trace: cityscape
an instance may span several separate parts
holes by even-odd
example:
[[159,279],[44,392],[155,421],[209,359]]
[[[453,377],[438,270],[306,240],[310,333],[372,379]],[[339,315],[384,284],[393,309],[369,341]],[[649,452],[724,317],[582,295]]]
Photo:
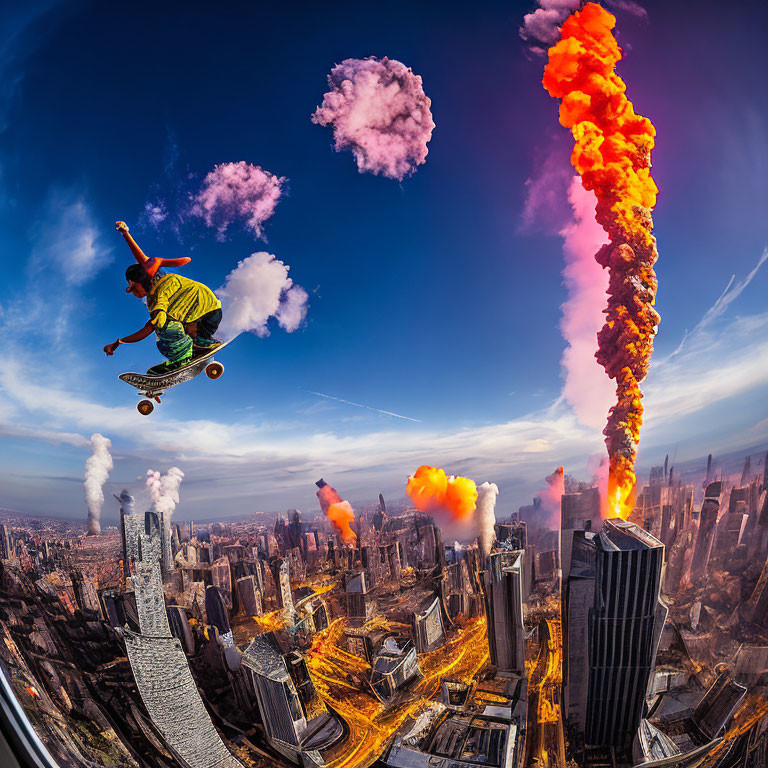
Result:
[[474,540],[447,542],[439,520],[405,500],[352,506],[322,478],[315,485],[320,509],[233,521],[194,523],[162,491],[178,501],[178,469],[148,473],[145,486],[124,490],[111,501],[120,516],[118,527],[3,514],[0,595],[0,660],[33,726],[59,765],[223,768],[276,765],[401,768],[486,765],[493,768],[652,767],[757,768],[768,760],[768,456],[746,456],[741,474],[728,475],[710,454],[696,484],[684,483],[667,457],[639,487],[629,519],[605,518],[599,486],[576,481],[559,468],[547,479],[559,502],[559,525],[550,527],[539,496],[508,519],[496,519],[482,486],[478,490],[485,517]]
[[768,148],[768,3],[673,3],[659,0],[534,0],[242,3],[33,0],[0,10],[0,332],[0,768],[768,768],[768,312],[766,306]]

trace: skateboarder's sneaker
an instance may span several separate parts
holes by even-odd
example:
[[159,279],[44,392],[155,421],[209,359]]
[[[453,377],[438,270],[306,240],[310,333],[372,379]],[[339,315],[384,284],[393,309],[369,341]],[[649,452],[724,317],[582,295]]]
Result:
[[209,339],[195,338],[193,341],[193,355],[197,357],[211,352],[223,344],[220,340],[214,339]]
[[147,370],[147,375],[153,376],[157,376],[177,370],[183,367],[192,361],[192,354],[190,351],[190,354],[175,361],[166,361],[152,367]]

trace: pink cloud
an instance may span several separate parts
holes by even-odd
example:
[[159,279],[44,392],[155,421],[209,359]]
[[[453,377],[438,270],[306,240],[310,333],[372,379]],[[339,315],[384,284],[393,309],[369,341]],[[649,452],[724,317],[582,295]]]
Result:
[[430,100],[424,93],[421,78],[398,60],[370,58],[364,59],[348,59],[333,68],[328,78],[329,90],[312,116],[313,123],[333,127],[336,151],[351,149],[360,172],[369,172],[400,180],[415,171],[417,167],[425,162],[428,151],[427,146],[435,126],[430,109]]
[[519,30],[520,37],[530,44],[532,53],[545,54],[546,50],[560,39],[560,26],[567,17],[581,6],[581,0],[538,0],[538,8],[524,16],[522,25]]
[[572,407],[579,421],[586,426],[600,428],[604,426],[609,408],[615,399],[614,386],[594,357],[597,346],[597,333],[604,323],[603,311],[607,301],[608,273],[594,260],[595,253],[609,239],[594,217],[596,199],[593,192],[584,190],[579,177],[573,177],[568,195],[573,211],[573,221],[563,229],[565,265],[563,271],[563,280],[568,296],[562,307],[561,332],[568,345],[562,356],[561,362],[565,380],[563,394]]
[[219,164],[206,175],[201,188],[192,198],[189,214],[203,219],[208,227],[216,227],[218,239],[223,240],[227,230],[234,223],[239,221],[257,237],[264,238],[263,225],[272,215],[283,191],[283,186],[286,180],[245,161]]

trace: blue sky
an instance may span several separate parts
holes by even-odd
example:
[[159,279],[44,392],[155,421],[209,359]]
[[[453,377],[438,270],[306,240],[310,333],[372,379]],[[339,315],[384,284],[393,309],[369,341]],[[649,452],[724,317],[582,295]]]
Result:
[[[0,297],[5,358],[0,375],[0,507],[84,518],[82,479],[90,434],[100,432],[112,440],[115,466],[105,491],[118,490],[152,469],[183,468],[182,508],[190,517],[316,507],[312,482],[322,475],[353,501],[402,495],[406,476],[424,462],[499,484],[502,513],[526,502],[557,463],[586,479],[589,456],[603,451],[600,430],[579,424],[561,396],[562,240],[546,221],[522,226],[527,184],[545,157],[567,158],[571,140],[557,124],[556,105],[539,85],[544,61],[527,57],[517,33],[527,3],[339,3],[335,4],[133,3],[128,7],[83,2],[29,5],[0,19],[0,253],[4,277]],[[723,7],[647,2],[647,18],[617,10],[620,39],[628,54],[620,69],[638,111],[650,117],[659,131],[652,163],[661,195],[654,216],[660,251],[658,309],[662,317],[647,393],[640,463],[657,462],[668,450],[687,457],[768,441],[768,312],[765,305],[768,269],[754,271],[768,242],[768,114],[763,76],[768,67],[767,9],[757,2]],[[123,218],[148,254],[193,257],[184,273],[217,288],[238,261],[261,249],[276,255],[311,296],[306,323],[292,334],[274,326],[269,337],[242,336],[221,356],[227,371],[218,383],[199,379],[173,391],[148,420],[135,413],[136,392],[115,377],[158,362],[151,339],[104,358],[102,346],[144,324],[146,309],[124,291],[123,271],[132,258],[114,227]],[[373,55],[399,59],[422,76],[436,126],[426,163],[402,183],[358,172],[350,153],[334,153],[330,131],[310,122],[332,66],[345,58]],[[265,227],[266,243],[236,228],[225,243],[200,226],[155,229],[140,224],[140,213],[152,196],[177,197],[219,163],[245,160],[288,179],[288,192]],[[315,392],[409,417],[412,421],[318,396]]]

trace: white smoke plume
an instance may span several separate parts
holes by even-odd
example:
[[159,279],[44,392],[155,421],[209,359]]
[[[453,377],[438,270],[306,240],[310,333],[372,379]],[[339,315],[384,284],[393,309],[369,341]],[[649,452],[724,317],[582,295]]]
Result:
[[90,439],[93,452],[86,462],[84,483],[85,497],[88,508],[88,535],[97,535],[101,534],[100,516],[104,500],[103,487],[113,466],[113,461],[110,453],[111,441],[100,434],[95,432]]
[[499,490],[496,484],[485,482],[477,487],[478,495],[476,505],[476,519],[478,530],[478,540],[481,552],[484,557],[490,554],[495,537],[495,525],[496,521],[495,506]]
[[165,475],[155,470],[148,469],[146,483],[155,511],[160,515],[167,512],[169,518],[179,501],[179,490],[184,474],[178,467],[171,467]]
[[269,336],[268,320],[275,317],[279,326],[289,332],[297,330],[306,316],[308,295],[302,287],[295,284],[288,274],[290,267],[270,253],[258,252],[239,262],[236,268],[229,273],[223,286],[216,292],[222,302],[223,318],[219,334],[226,341],[245,331],[250,331],[261,337]]

